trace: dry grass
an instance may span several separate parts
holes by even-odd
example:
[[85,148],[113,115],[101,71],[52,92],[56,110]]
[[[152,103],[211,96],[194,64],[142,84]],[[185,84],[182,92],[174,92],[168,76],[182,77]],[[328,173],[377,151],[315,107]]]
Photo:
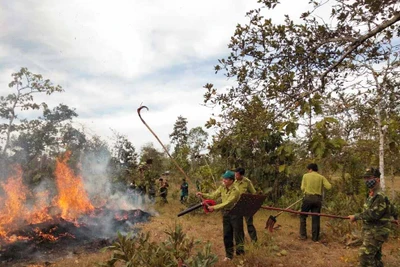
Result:
[[[264,267],[268,266],[289,267],[298,267],[302,266],[313,267],[340,267],[357,266],[358,247],[346,247],[339,239],[324,233],[328,230],[324,224],[328,221],[323,217],[321,221],[322,235],[322,242],[316,244],[310,240],[302,241],[298,239],[299,218],[294,215],[284,213],[278,217],[275,226],[281,226],[272,233],[263,228],[269,216],[277,213],[265,210],[261,210],[254,216],[254,222],[258,231],[259,241],[255,246],[250,244],[248,236],[246,232],[246,255],[235,259],[231,262],[226,263],[221,261],[217,263],[216,267],[230,266],[249,267]],[[224,249],[222,239],[222,225],[220,213],[204,214],[193,215],[190,213],[178,218],[177,213],[186,208],[177,200],[169,199],[170,203],[162,206],[155,206],[159,214],[148,223],[135,225],[143,231],[149,231],[153,240],[158,241],[166,239],[165,230],[174,228],[175,223],[182,225],[184,231],[188,236],[205,242],[210,241],[214,252],[222,260],[224,256]],[[43,263],[29,263],[14,265],[20,267],[24,266],[37,267],[51,266],[56,267],[66,267],[77,266],[81,267],[94,266],[98,262],[103,261],[109,257],[109,252],[103,253],[99,252],[90,254],[82,252],[77,254],[72,254],[67,257],[63,257],[51,262]],[[391,238],[383,247],[385,267],[394,267],[399,266],[400,256],[399,239]],[[308,222],[308,231],[310,231],[311,223],[309,217]],[[346,219],[343,223],[349,223]]]

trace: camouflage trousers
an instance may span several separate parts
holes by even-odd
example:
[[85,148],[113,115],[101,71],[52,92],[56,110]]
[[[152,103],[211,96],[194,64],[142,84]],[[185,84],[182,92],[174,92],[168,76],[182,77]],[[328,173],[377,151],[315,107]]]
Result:
[[363,242],[360,248],[359,253],[359,259],[361,267],[383,267],[384,265],[382,259],[382,244],[386,241],[388,237],[388,233],[383,231],[378,231],[381,229],[369,229],[367,230],[363,230]]

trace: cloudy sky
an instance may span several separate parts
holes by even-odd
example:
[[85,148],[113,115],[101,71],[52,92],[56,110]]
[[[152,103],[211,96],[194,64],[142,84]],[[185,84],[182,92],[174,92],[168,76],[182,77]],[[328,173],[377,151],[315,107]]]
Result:
[[[48,97],[37,98],[37,101],[45,101],[52,107],[62,103],[76,109],[79,116],[75,121],[77,126],[83,128],[88,135],[95,134],[107,139],[113,135],[110,128],[128,137],[138,150],[146,143],[153,142],[156,148],[161,148],[155,139],[138,118],[136,110],[141,104],[148,106],[150,110],[142,113],[145,120],[165,144],[169,143],[169,135],[178,116],[188,118],[188,128],[203,126],[212,113],[218,111],[202,106],[204,90],[202,86],[209,82],[220,88],[228,86],[235,81],[229,81],[221,74],[214,75],[213,66],[217,64],[217,59],[225,57],[229,52],[227,45],[237,23],[247,23],[246,12],[259,6],[256,0],[207,0],[199,1],[177,0],[170,1],[156,0],[73,0],[65,1],[43,0],[0,0],[0,95],[4,96],[15,91],[7,87],[12,73],[16,72],[22,67],[27,67],[31,72],[40,74],[63,87],[66,92]],[[307,9],[307,0],[283,0],[280,8],[265,15],[281,22],[284,14],[296,17]]]

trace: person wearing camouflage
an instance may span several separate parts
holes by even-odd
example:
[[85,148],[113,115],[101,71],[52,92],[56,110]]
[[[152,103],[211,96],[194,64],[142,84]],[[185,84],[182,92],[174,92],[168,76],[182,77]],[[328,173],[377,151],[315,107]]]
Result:
[[[234,184],[239,190],[241,194],[246,193],[255,194],[256,192],[251,180],[244,176],[245,172],[244,168],[238,167],[235,171],[235,176],[236,180],[235,180]],[[254,226],[253,221],[253,216],[244,216],[245,222],[246,220],[247,230],[249,235],[252,241],[253,242],[257,242],[257,232]]]
[[383,266],[382,255],[382,245],[388,238],[390,231],[390,220],[392,215],[397,222],[398,216],[397,212],[394,208],[380,188],[380,173],[378,169],[369,168],[363,177],[365,183],[369,191],[368,197],[364,205],[363,212],[349,216],[350,221],[354,222],[357,220],[362,220],[363,224],[362,229],[362,245],[359,251],[359,259],[361,267],[379,267]]
[[236,255],[244,255],[244,241],[243,220],[243,216],[234,215],[230,215],[229,212],[234,206],[240,197],[240,193],[237,187],[234,186],[235,174],[233,171],[227,171],[222,175],[223,180],[223,184],[217,190],[212,193],[207,194],[201,192],[197,192],[196,195],[209,199],[216,199],[221,198],[222,202],[216,205],[207,207],[210,212],[217,210],[222,210],[223,216],[223,239],[225,250],[226,256],[224,261],[229,261],[233,258],[234,252],[234,244],[233,240],[235,240],[236,246]]

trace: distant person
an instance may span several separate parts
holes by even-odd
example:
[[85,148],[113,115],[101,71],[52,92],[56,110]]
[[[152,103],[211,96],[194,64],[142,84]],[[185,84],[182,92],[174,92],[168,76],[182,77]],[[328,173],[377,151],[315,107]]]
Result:
[[167,186],[168,188],[168,183],[167,183],[161,178],[158,180],[160,181],[159,196],[161,197],[162,203],[168,203],[167,196],[168,191]]
[[[228,261],[232,260],[234,253],[234,248],[236,243],[236,254],[240,255],[244,254],[244,241],[243,220],[243,216],[233,215],[229,215],[229,212],[240,198],[240,192],[235,185],[234,187],[235,173],[231,171],[226,171],[222,176],[223,180],[223,184],[212,193],[208,194],[199,192],[196,193],[196,195],[209,199],[217,199],[221,197],[222,203],[213,206],[209,206],[208,209],[210,211],[218,210],[222,210],[223,216],[223,239],[225,250],[226,256],[224,261]],[[235,240],[235,245],[233,241],[233,240]]]
[[150,183],[148,193],[149,199],[151,203],[154,203],[155,202],[156,194],[156,187],[154,183],[152,183],[154,182]]
[[137,194],[137,187],[135,181],[132,181],[129,185],[127,190],[128,198],[134,203],[136,202]]
[[146,191],[146,187],[143,181],[141,181],[137,187],[138,199],[138,204],[144,204]]
[[201,182],[198,178],[197,180],[196,178],[195,183],[197,191],[201,191]]
[[[245,172],[245,168],[240,167],[235,170],[235,176],[236,180],[235,180],[234,184],[239,190],[241,194],[246,193],[254,194],[257,192],[256,191],[251,181],[251,180],[244,176]],[[255,228],[253,224],[253,216],[244,216],[245,222],[246,220],[247,230],[249,235],[252,241],[253,242],[257,242],[257,233]]]
[[181,193],[180,198],[180,202],[183,203],[185,202],[188,196],[188,188],[189,186],[187,182],[186,183],[186,179],[184,179],[183,178],[182,183],[180,187]]
[[378,169],[369,168],[363,177],[368,190],[368,197],[361,213],[349,216],[350,221],[354,222],[357,220],[362,220],[363,224],[362,229],[362,238],[363,242],[360,248],[359,259],[361,267],[371,267],[369,266],[377,267],[384,266],[382,259],[382,246],[385,241],[387,241],[390,231],[390,218],[393,216],[397,225],[399,225],[398,216],[397,212],[393,205],[390,202],[385,194],[381,191],[380,182],[380,176],[381,174]]
[[[307,165],[308,173],[304,174],[302,179],[301,188],[304,194],[303,202],[301,208],[301,212],[307,212],[320,213],[322,205],[322,198],[323,188],[327,189],[327,190],[331,189],[331,185],[327,179],[323,176],[318,173],[318,165],[314,163]],[[312,216],[312,240],[315,242],[319,241],[320,229],[320,216]],[[300,239],[303,240],[307,239],[306,223],[307,215],[300,215]]]

